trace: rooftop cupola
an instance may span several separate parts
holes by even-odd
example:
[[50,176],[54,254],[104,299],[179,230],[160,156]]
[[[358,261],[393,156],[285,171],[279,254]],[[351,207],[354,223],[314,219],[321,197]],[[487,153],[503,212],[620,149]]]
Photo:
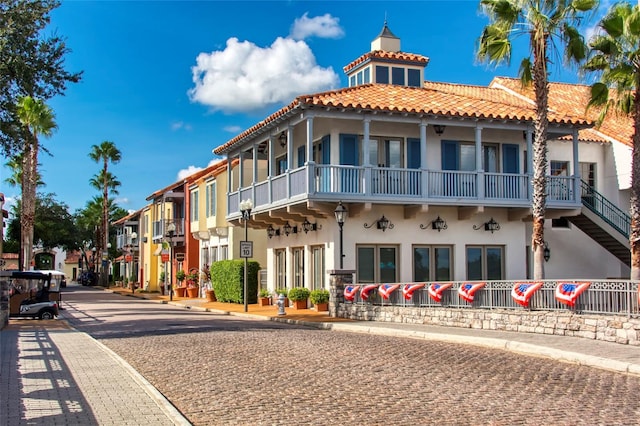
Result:
[[359,57],[343,68],[348,78],[349,88],[365,84],[388,84],[412,87],[423,87],[424,75],[424,70],[430,59],[418,54],[407,53],[400,51],[400,39],[390,31],[385,20],[382,31],[371,43],[371,51]]
[[381,32],[371,43],[371,51],[375,51],[379,50],[393,52],[400,52],[400,39],[393,34],[389,29],[387,25],[387,21],[385,20],[383,28]]

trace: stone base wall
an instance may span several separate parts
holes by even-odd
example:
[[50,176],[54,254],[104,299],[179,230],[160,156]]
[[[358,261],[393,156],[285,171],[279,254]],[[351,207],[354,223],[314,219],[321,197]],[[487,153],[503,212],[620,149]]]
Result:
[[418,324],[531,333],[548,334],[586,338],[631,345],[640,346],[640,318],[631,318],[622,316],[584,315],[561,311],[529,311],[438,308],[429,308],[386,306],[377,306],[365,304],[352,304],[340,303],[336,307],[334,316],[362,321],[370,321]]

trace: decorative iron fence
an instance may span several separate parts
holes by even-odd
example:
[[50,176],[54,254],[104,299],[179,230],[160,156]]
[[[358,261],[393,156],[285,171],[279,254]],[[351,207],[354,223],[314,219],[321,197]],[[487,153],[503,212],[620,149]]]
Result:
[[[616,280],[547,280],[540,282],[524,281],[488,281],[484,282],[470,281],[439,283],[430,283],[420,282],[404,284],[356,284],[345,287],[345,299],[350,290],[353,297],[352,301],[345,300],[345,303],[364,304],[383,306],[413,307],[446,307],[455,308],[498,309],[553,311],[569,310],[579,313],[622,315],[629,316],[640,316],[639,303],[639,282]],[[514,288],[518,286],[521,292],[523,288],[536,283],[542,283],[541,287],[529,295],[527,306],[520,305],[513,297]],[[561,302],[558,293],[563,294],[565,300],[570,299],[572,289],[574,290],[584,282],[589,286],[575,297],[573,305]],[[405,296],[411,286],[421,286],[411,294],[410,299]],[[467,297],[471,291],[472,302],[465,300],[461,294],[461,287]],[[387,290],[388,299],[383,297],[384,290]],[[440,302],[436,301],[437,296],[441,297]],[[470,290],[476,285],[475,292]]]

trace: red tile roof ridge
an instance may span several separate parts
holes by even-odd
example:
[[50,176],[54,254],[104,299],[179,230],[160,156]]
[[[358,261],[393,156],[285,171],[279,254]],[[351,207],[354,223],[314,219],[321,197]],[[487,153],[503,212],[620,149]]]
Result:
[[424,66],[429,63],[429,58],[422,55],[400,51],[396,52],[381,50],[373,50],[362,55],[342,68],[345,73],[350,71],[357,66],[365,62],[371,58],[390,59],[395,59],[407,62],[413,62],[417,64],[424,64]]

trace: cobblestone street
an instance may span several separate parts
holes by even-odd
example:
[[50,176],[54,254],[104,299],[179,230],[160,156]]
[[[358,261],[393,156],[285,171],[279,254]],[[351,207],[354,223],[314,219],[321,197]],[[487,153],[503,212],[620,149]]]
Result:
[[323,425],[346,424],[379,425],[449,424],[492,425],[534,424],[575,425],[635,425],[640,417],[640,378],[571,364],[477,347],[390,337],[327,331],[263,321],[256,321],[207,313],[200,313],[99,292],[77,291],[66,296],[66,317],[74,327],[91,334],[126,360],[161,392],[195,425],[264,425],[307,424]]

